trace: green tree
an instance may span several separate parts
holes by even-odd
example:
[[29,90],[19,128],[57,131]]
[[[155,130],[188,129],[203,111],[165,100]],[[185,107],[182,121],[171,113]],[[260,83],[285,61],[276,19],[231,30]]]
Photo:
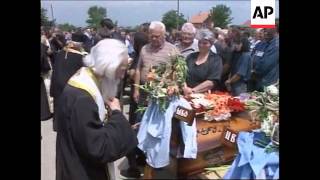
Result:
[[46,24],[44,23],[48,21],[47,13],[47,10],[45,8],[41,8],[41,24]]
[[232,13],[231,9],[225,5],[215,5],[217,6],[213,7],[212,8],[210,11],[210,15],[214,24],[215,27],[226,28],[231,22],[233,18],[231,17],[230,17]]
[[56,20],[54,19],[50,21],[47,15],[47,9],[43,8],[41,8],[41,25],[43,26],[50,27],[55,26]]
[[47,9],[43,8],[41,8],[41,25],[44,26],[49,26],[50,25],[50,21],[48,20],[47,13]]
[[170,31],[173,29],[176,29],[178,23],[178,25],[179,29],[182,25],[182,24],[186,22],[186,19],[184,19],[184,15],[181,13],[180,12],[179,17],[176,10],[171,10],[167,12],[163,15],[162,20],[162,21],[165,25],[167,30]]
[[104,19],[105,17],[106,19],[107,13],[106,8],[95,6],[93,6],[88,9],[88,14],[89,18],[86,21],[86,22],[90,27],[94,27],[96,28],[100,27],[100,21]]
[[60,24],[58,25],[61,30],[64,31],[69,31],[69,32],[74,29],[75,29],[77,28],[73,25],[68,23],[63,23],[65,24]]

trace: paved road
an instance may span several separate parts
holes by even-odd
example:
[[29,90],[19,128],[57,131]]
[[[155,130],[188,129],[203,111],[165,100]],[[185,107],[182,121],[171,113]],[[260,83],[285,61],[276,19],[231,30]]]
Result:
[[[41,133],[42,137],[41,144],[41,180],[55,180],[55,174],[56,174],[55,170],[56,146],[55,148],[56,142],[56,134],[52,129],[52,119],[49,119],[51,120],[41,122]],[[125,157],[116,161],[116,166],[118,171],[117,174],[117,180],[120,179],[119,176],[119,170],[122,169],[126,169],[127,167],[127,161]]]
[[42,137],[41,144],[41,180],[55,180],[55,150],[56,134],[52,129],[52,119],[49,119],[51,120],[41,122],[41,133]]
[[[41,122],[41,133],[42,137],[41,144],[41,180],[55,180],[56,170],[55,172],[56,145],[56,133],[53,131],[52,126],[52,119],[49,119],[51,120]],[[121,178],[119,178],[119,173],[120,169],[126,169],[128,165],[127,166],[127,161],[125,157],[116,161],[117,173],[117,180]]]

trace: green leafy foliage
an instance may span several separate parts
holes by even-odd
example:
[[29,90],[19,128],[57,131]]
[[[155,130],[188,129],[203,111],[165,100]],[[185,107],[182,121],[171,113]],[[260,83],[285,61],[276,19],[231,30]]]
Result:
[[95,6],[93,6],[88,9],[88,14],[89,18],[86,20],[87,24],[91,27],[95,27],[96,28],[100,27],[100,23],[105,17],[106,19],[107,13],[107,12],[106,8]]
[[177,25],[177,23],[180,28],[186,21],[186,19],[184,19],[184,15],[180,13],[179,15],[178,15],[176,10],[171,10],[167,12],[163,15],[162,21],[165,25],[167,30],[170,31],[173,29],[176,29]]
[[[159,104],[160,110],[164,112],[168,108],[169,104],[170,97],[174,96],[179,97],[181,88],[185,82],[187,71],[187,67],[186,62],[184,58],[180,56],[171,57],[171,61],[167,64],[161,64],[156,67],[151,67],[150,71],[147,77],[147,82],[143,85],[138,86],[141,90],[146,92],[148,95],[148,100],[152,100]],[[144,110],[140,106],[139,111]]]
[[225,28],[231,23],[233,18],[231,16],[232,12],[230,8],[225,5],[218,5],[214,7],[210,10],[210,17],[211,17],[215,27]]

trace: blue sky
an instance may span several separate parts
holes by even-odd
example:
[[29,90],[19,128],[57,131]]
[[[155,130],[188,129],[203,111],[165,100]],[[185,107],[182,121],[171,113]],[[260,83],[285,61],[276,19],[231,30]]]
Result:
[[[48,10],[47,15],[51,21],[51,4],[53,8],[53,15],[58,23],[70,23],[74,25],[83,27],[87,25],[85,21],[88,17],[87,12],[88,8],[95,5],[107,8],[107,17],[111,18],[113,21],[117,20],[119,26],[135,26],[148,21],[157,20],[161,20],[164,13],[172,9],[177,10],[177,1],[105,1],[59,1],[41,0],[41,6]],[[224,4],[231,8],[233,20],[231,24],[241,24],[250,18],[250,0],[244,0],[240,1],[235,0],[215,1],[214,0],[208,1],[199,0],[187,1],[180,0],[180,12],[183,13],[186,19],[191,18],[191,16],[200,12],[207,11],[217,4]],[[279,17],[279,1],[276,1],[276,17]]]

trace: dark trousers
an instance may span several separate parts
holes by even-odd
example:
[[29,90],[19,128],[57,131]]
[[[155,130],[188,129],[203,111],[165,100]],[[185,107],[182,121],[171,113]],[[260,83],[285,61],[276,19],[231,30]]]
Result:
[[[137,104],[134,100],[133,96],[134,88],[136,86],[131,85],[130,101],[129,116],[129,121],[131,125],[133,125],[139,122],[141,122],[143,115],[144,114],[140,112],[136,112],[138,106],[145,106],[146,104],[146,100],[147,94],[141,91],[140,92],[140,96],[139,101]],[[134,149],[126,155],[126,156],[128,160],[129,168],[136,169],[134,168],[138,168],[137,161],[137,156],[141,158],[141,157],[143,158],[144,157],[144,153],[137,147]],[[135,132],[138,132],[138,128],[137,131]]]
[[131,125],[133,125],[138,122],[136,122],[137,117],[137,113],[136,112],[138,105],[134,100],[133,96],[134,88],[135,88],[133,84],[132,83],[130,90],[131,88],[130,95],[130,100],[129,115],[129,121]]
[[56,116],[57,104],[57,98],[53,98],[53,109],[54,107],[53,114],[53,119],[52,117],[53,123],[53,131],[57,132],[57,120]]

